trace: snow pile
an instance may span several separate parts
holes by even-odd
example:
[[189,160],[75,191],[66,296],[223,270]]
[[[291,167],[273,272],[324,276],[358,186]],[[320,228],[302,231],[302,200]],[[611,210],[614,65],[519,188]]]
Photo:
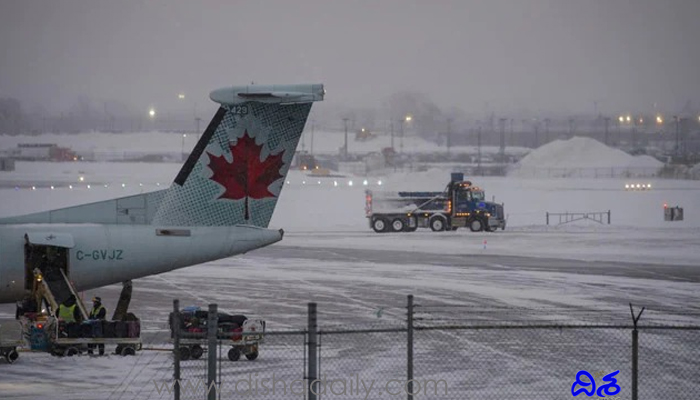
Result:
[[692,167],[689,172],[693,180],[694,179],[700,179],[700,163]]
[[545,171],[547,176],[588,176],[593,174],[597,177],[605,176],[606,172],[610,177],[625,175],[655,175],[664,164],[649,155],[633,156],[620,150],[609,147],[594,139],[582,137],[575,137],[568,140],[557,140],[549,143],[531,152],[521,160],[511,174],[516,176],[531,175],[540,175],[539,172]]

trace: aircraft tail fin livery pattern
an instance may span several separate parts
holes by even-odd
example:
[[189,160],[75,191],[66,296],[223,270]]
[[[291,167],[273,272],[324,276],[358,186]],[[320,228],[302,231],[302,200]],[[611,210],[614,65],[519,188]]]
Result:
[[222,89],[211,92],[210,97],[221,105],[171,186],[167,191],[154,217],[152,224],[164,226],[222,226],[242,224],[267,227],[271,218],[313,102],[324,98],[323,85],[286,85],[264,86],[255,85]]

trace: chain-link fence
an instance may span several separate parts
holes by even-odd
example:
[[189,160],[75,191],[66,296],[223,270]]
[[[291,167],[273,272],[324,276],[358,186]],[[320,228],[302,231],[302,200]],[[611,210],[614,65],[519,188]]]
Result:
[[254,360],[246,360],[246,349],[235,350],[238,338],[216,338],[214,365],[206,350],[206,336],[200,334],[199,343],[181,337],[180,348],[196,344],[202,346],[203,353],[189,351],[188,359],[174,362],[181,383],[179,399],[391,399],[557,399],[568,398],[659,399],[664,398],[695,399],[700,390],[700,327],[697,323],[697,313],[666,314],[662,312],[650,313],[643,324],[627,315],[627,323],[622,321],[624,313],[603,314],[594,322],[594,310],[582,310],[564,317],[536,310],[510,309],[490,310],[489,314],[474,308],[428,306],[415,309],[409,300],[404,321],[391,320],[380,324],[367,322],[329,326],[323,323],[324,314],[311,312],[307,329],[289,332],[267,331]]
[[[278,333],[267,334],[256,359],[250,361],[245,354],[239,354],[231,339],[217,339],[216,348],[215,378],[213,385],[208,379],[208,347],[204,338],[200,341],[203,351],[202,357],[196,359],[190,358],[180,362],[180,400],[208,399],[208,393],[213,393],[216,399],[281,399],[300,398],[295,393],[303,394],[306,362],[305,344],[307,336],[302,332]],[[191,345],[194,341],[184,341]]]

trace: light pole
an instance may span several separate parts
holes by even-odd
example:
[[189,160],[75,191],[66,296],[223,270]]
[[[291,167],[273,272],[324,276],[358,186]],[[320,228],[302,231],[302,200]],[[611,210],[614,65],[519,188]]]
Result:
[[394,131],[393,120],[391,120],[390,123],[391,141],[391,146],[392,152],[394,149]]
[[201,118],[197,117],[195,118],[196,128],[196,134],[197,142],[199,142],[200,128],[200,124]]
[[151,128],[152,131],[154,129],[156,112],[154,108],[150,108],[149,111],[149,116],[151,123],[150,122]]
[[550,118],[546,118],[544,119],[545,125],[545,144],[549,142],[549,126],[551,121]]
[[185,155],[184,150],[184,146],[185,142],[186,134],[184,134],[182,135],[181,150],[181,160],[184,160]]
[[499,143],[499,158],[502,163],[505,159],[505,124],[507,120],[507,118],[500,118],[499,121],[500,134]]
[[350,118],[343,118],[344,126],[344,139],[343,156],[343,160],[346,161],[348,157],[348,130],[347,123],[349,119]]
[[449,156],[451,144],[451,132],[452,118],[448,118],[447,121],[447,135],[446,142],[447,152]]
[[604,141],[605,145],[608,145],[609,131],[609,127],[610,117],[606,117],[604,118],[605,124],[605,132]]
[[569,123],[569,138],[572,138],[574,133],[574,118],[572,117],[570,117],[568,121]]
[[305,132],[302,132],[301,139],[301,145],[302,153],[306,152],[305,151]]
[[675,121],[676,128],[675,145],[675,150],[674,152],[676,157],[678,157],[680,152],[680,137],[679,122],[679,118],[677,115],[673,117]]
[[481,175],[481,141],[482,129],[480,121],[478,126],[477,133],[477,174]]
[[315,121],[313,118],[311,121],[311,129],[310,148],[310,154],[313,155],[313,147],[314,135],[315,125]]
[[[193,105],[193,116],[195,123],[195,134],[197,139],[197,143],[199,141],[200,129],[200,124],[201,118],[198,117],[197,113],[198,109],[198,105],[196,101],[194,101],[192,105]],[[183,101],[187,98],[186,97],[184,93],[179,93],[178,95],[178,99]]]
[[404,131],[404,123],[407,122],[411,122],[412,120],[412,116],[410,115],[406,115],[405,117],[399,120],[400,126],[400,154],[403,154],[403,150],[404,144],[403,145]]

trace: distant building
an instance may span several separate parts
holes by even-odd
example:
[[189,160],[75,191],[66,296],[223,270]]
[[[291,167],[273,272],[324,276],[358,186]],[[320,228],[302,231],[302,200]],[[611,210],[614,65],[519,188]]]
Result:
[[80,158],[71,149],[62,147],[55,144],[39,143],[20,143],[16,152],[13,157],[18,160],[33,161],[76,161]]

